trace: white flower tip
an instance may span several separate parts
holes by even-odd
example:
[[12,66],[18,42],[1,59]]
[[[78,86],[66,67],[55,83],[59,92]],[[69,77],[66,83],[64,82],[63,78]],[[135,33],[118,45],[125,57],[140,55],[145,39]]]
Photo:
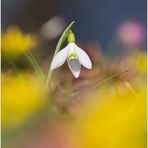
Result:
[[87,69],[92,69],[92,63],[90,63],[87,67]]
[[50,68],[52,70],[54,70],[56,68],[54,64],[53,63],[52,61]]
[[52,67],[50,67],[50,70],[54,70],[54,68]]
[[86,65],[85,63],[84,67],[90,70],[92,69],[92,63],[90,59],[88,59]]
[[74,76],[76,79],[79,78],[79,74],[75,75]]
[[72,72],[73,74],[76,79],[79,78],[80,74],[80,70],[76,72],[72,71],[74,72]]

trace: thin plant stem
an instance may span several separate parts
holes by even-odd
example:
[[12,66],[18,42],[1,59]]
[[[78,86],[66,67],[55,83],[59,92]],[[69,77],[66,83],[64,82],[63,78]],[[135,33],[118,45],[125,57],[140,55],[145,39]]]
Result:
[[65,98],[66,102],[69,101],[70,96],[71,96],[72,91],[71,87],[72,89],[72,80],[70,78],[67,82],[66,80],[66,95],[65,96],[66,100]]
[[[58,52],[60,50],[63,43],[65,41],[70,30],[70,29],[74,23],[74,21],[70,23],[70,24],[65,30],[62,34],[59,40],[55,50],[53,58],[54,58],[54,57]],[[53,69],[52,71],[49,67],[49,69],[46,82],[45,82],[48,89],[48,84],[52,76],[53,72]]]
[[33,67],[34,68],[41,79],[42,80],[44,80],[44,75],[42,71],[37,62],[30,51],[28,49],[27,52],[25,54],[26,57],[32,65]]
[[109,81],[113,80],[113,79],[117,78],[123,74],[129,71],[129,69],[127,69],[117,74],[114,74],[98,82],[92,86],[89,87],[82,90],[83,91],[77,92],[71,96],[73,97],[77,96],[79,94],[85,93],[87,89],[88,90],[95,89]]
[[120,98],[121,98],[121,96],[116,86],[114,85],[113,84],[113,88],[115,92],[117,97]]
[[137,94],[135,90],[130,83],[126,81],[125,83],[124,81],[125,86],[129,89],[134,96],[137,97]]
[[106,83],[106,82],[118,77],[123,74],[129,71],[128,69],[125,70],[117,74],[114,74],[106,78],[98,83],[97,83],[91,88],[96,88],[105,83]]

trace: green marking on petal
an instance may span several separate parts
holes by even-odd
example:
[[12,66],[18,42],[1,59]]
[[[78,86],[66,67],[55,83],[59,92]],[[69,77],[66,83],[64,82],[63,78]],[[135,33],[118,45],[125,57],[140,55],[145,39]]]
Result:
[[76,53],[70,53],[69,58],[71,59],[69,60],[73,60],[77,59],[77,57]]

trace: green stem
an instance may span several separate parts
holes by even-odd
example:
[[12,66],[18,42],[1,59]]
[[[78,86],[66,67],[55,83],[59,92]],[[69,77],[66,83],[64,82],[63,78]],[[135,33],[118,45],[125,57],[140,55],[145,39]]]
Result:
[[75,96],[79,94],[86,93],[86,91],[91,89],[95,89],[104,84],[107,82],[119,77],[121,75],[129,71],[129,69],[127,69],[117,74],[114,74],[106,78],[101,81],[98,82],[92,86],[89,87],[85,89],[80,91],[80,92],[75,93],[73,96]]
[[106,82],[118,77],[123,74],[129,71],[128,69],[126,70],[125,70],[117,74],[114,74],[106,78],[95,85],[94,84],[93,88],[96,88],[105,83],[106,83]]
[[[59,40],[55,50],[53,58],[54,58],[54,57],[59,51],[60,50],[63,43],[65,41],[70,30],[70,29],[74,23],[74,21],[70,23],[70,24],[65,30],[62,34]],[[47,89],[48,88],[48,84],[52,76],[53,72],[54,71],[49,68],[48,74],[46,82]]]
[[44,75],[37,62],[30,51],[28,49],[27,52],[26,51],[25,55],[31,64],[32,64],[33,68],[34,68],[41,79],[42,80],[44,80]]

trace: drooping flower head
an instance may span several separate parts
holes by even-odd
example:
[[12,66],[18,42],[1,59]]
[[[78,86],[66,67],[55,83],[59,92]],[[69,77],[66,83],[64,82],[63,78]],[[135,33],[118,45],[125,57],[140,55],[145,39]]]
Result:
[[75,43],[75,37],[74,33],[70,30],[69,34],[68,35],[68,45],[56,54],[52,61],[50,69],[54,70],[55,69],[59,67],[64,64],[67,58],[67,62],[69,67],[71,71],[75,77],[76,78],[78,78],[80,74],[81,66],[81,65],[88,69],[92,69],[92,63],[89,57],[85,51],[78,47]]

